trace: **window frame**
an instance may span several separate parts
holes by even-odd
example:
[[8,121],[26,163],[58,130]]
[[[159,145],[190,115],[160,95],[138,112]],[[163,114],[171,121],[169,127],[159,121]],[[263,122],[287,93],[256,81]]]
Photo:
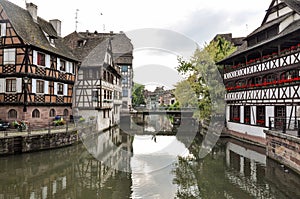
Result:
[[32,112],[32,118],[40,118],[40,111],[38,109],[34,109]]
[[38,52],[37,53],[37,65],[42,66],[46,66],[46,55],[44,53]]
[[63,95],[64,93],[64,84],[60,83],[57,83],[57,95]]
[[17,92],[17,82],[16,78],[8,78],[10,79],[6,79],[6,92],[8,92],[12,93]]
[[3,63],[4,65],[11,64],[15,64],[16,62],[16,49],[14,48],[10,48],[8,49],[4,49],[3,52]]
[[15,109],[10,109],[7,114],[8,114],[7,117],[8,115],[8,119],[17,119],[18,113]]
[[36,93],[39,94],[44,94],[45,92],[44,93],[45,89],[45,82],[42,80],[36,80]]

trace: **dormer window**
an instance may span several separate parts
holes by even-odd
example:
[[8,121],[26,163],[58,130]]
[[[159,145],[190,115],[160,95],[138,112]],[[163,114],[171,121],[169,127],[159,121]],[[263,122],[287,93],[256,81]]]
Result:
[[87,40],[80,40],[78,41],[77,42],[77,47],[83,47],[85,45],[86,41]]
[[54,38],[51,38],[50,36],[49,40],[51,45],[52,43],[54,46],[55,42],[54,44]]

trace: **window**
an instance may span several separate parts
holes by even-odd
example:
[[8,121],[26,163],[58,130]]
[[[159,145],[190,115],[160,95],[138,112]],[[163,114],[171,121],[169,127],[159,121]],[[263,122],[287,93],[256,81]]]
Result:
[[121,72],[128,72],[128,66],[124,65],[123,65],[121,69]]
[[98,91],[92,91],[92,101],[94,102],[98,102]]
[[36,93],[44,93],[44,81],[38,80],[36,82]]
[[64,60],[60,60],[60,70],[62,71],[66,71],[66,62]]
[[58,89],[57,94],[62,95],[63,95],[63,91],[64,85],[59,83],[58,85]]
[[240,106],[230,106],[230,121],[239,122],[240,122]]
[[0,32],[1,30],[0,35],[1,36],[6,36],[6,23],[0,23]]
[[6,92],[16,92],[16,79],[6,79]]
[[4,49],[4,55],[3,62],[4,66],[6,64],[15,64],[15,62],[16,50],[14,49]]
[[122,83],[123,84],[128,84],[128,77],[126,75],[124,78],[123,76]]
[[122,96],[124,97],[128,97],[128,90],[127,89],[123,89],[123,93]]
[[265,106],[257,106],[257,122],[256,120],[257,125],[261,126],[265,126]]
[[37,61],[37,64],[41,66],[45,66],[45,54],[41,53],[38,52],[37,56],[38,55],[37,59],[38,57]]
[[36,110],[33,110],[32,114],[32,118],[40,118],[40,113],[38,109],[34,109]]
[[11,119],[16,119],[17,117],[17,111],[14,109],[10,109],[12,110],[9,110],[8,114],[8,118]]
[[56,116],[56,112],[55,109],[51,109],[49,113],[49,117],[55,117]]
[[244,109],[244,123],[246,124],[250,124],[251,122],[251,111],[250,106],[245,106]]
[[65,117],[69,115],[69,111],[66,109],[64,109],[63,114]]

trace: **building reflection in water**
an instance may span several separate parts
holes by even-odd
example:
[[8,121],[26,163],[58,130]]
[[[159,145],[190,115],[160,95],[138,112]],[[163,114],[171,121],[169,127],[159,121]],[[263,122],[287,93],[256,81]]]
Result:
[[[190,153],[187,157],[179,157],[176,167],[173,171],[174,175],[173,183],[178,185],[178,189],[176,194],[177,198],[265,198],[300,198],[300,192],[298,188],[300,185],[300,178],[297,174],[282,167],[282,166],[266,157],[264,149],[243,143],[236,140],[222,139],[217,144],[205,158],[201,159],[199,157],[201,138],[196,138],[188,148]],[[179,138],[183,143],[185,138]]]
[[[98,160],[91,155],[82,144],[55,150],[38,152],[34,153],[3,157],[0,158],[0,198],[57,198],[130,198],[132,182],[129,173],[119,171],[115,164],[115,168],[109,167],[109,163],[122,163],[129,167],[130,165],[130,158],[123,159],[122,161],[116,160],[121,157],[117,153],[109,157],[112,153],[109,142],[112,142],[118,146],[122,147],[122,149],[132,151],[131,138],[127,135],[122,133],[118,130],[113,130],[100,134],[94,135],[95,141],[101,140],[101,144],[106,146],[100,149],[98,145],[94,145],[95,154],[99,155],[101,153],[106,154],[104,162]],[[119,165],[121,168],[125,165]]]

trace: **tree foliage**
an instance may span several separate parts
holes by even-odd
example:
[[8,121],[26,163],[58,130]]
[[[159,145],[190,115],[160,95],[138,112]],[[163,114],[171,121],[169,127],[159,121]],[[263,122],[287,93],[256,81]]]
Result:
[[132,103],[133,107],[140,106],[141,104],[145,104],[144,92],[145,86],[137,83],[134,83],[132,97]]
[[[222,37],[218,37],[212,41],[202,49],[197,49],[191,59],[187,61],[182,58],[178,57],[179,66],[177,67],[177,71],[188,77],[181,82],[176,85],[175,96],[179,102],[180,106],[187,107],[187,103],[191,103],[191,105],[195,105],[194,101],[191,102],[191,100],[196,98],[191,98],[191,93],[194,93],[197,99],[196,107],[200,110],[193,115],[201,120],[209,118],[213,114],[217,114],[223,112],[224,106],[224,100],[225,90],[221,76],[218,68],[215,63],[223,59],[230,54],[236,50],[233,44]],[[183,92],[183,88],[190,88],[190,90]]]

